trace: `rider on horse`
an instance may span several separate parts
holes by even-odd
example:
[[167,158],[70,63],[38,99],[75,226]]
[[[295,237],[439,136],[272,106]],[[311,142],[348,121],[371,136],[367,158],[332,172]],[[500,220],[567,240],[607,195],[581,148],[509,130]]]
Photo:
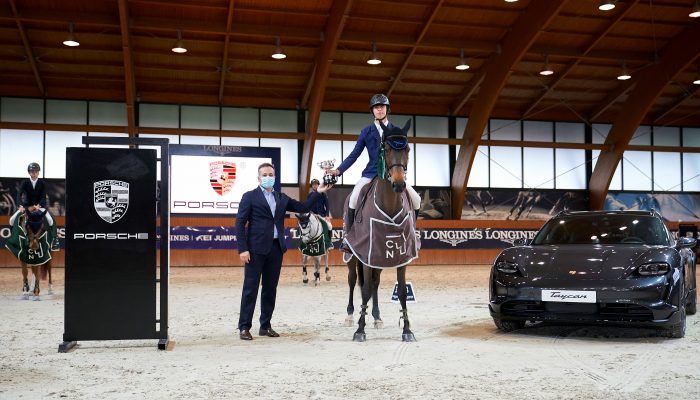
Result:
[[[329,172],[335,176],[340,176],[349,168],[353,165],[366,146],[368,153],[369,161],[362,173],[362,176],[353,189],[349,202],[349,206],[344,223],[345,235],[349,232],[355,220],[355,212],[361,189],[374,178],[377,176],[377,165],[380,147],[382,132],[382,128],[380,122],[389,128],[394,126],[388,120],[388,115],[390,112],[390,103],[388,97],[383,94],[376,94],[370,99],[369,107],[374,119],[373,123],[363,129],[360,134],[353,150],[345,159],[338,168],[330,171]],[[413,208],[417,214],[420,207],[421,198],[413,188],[407,183],[406,188],[409,194]]]
[[[37,211],[43,211],[48,209],[46,201],[47,201],[45,181],[39,179],[39,175],[41,168],[39,164],[35,162],[31,162],[27,168],[30,178],[23,181],[18,194],[18,201],[20,212],[25,210],[29,213]],[[51,234],[54,238],[51,243],[51,251],[58,251],[59,248],[57,230],[56,224],[51,224]],[[51,216],[49,211],[49,218]]]

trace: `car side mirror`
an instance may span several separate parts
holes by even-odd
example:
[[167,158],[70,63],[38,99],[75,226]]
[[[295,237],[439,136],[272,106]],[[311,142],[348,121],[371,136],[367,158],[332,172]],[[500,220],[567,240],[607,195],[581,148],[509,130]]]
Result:
[[689,237],[681,237],[676,241],[676,245],[675,247],[679,249],[682,248],[692,248],[696,246],[697,242],[697,240],[693,238]]
[[528,244],[528,240],[524,238],[521,238],[514,240],[513,245],[516,246],[524,246]]

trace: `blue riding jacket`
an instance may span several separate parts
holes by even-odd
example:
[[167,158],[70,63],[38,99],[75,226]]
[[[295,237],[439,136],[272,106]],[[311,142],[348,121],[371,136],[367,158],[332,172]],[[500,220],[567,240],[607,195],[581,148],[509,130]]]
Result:
[[[377,159],[379,152],[379,148],[381,140],[379,131],[378,130],[374,123],[372,123],[361,131],[354,148],[351,152],[340,165],[338,169],[341,175],[349,168],[353,165],[364,149],[367,148],[369,159],[369,161],[362,173],[362,177],[370,178],[371,179],[377,176]],[[391,127],[393,126],[390,121],[386,127]]]

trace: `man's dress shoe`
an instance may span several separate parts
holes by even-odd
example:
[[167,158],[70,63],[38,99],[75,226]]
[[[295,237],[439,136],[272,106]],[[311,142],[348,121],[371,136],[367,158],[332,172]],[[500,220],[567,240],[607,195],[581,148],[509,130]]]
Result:
[[239,335],[241,340],[253,340],[253,338],[249,330],[241,330]]
[[259,333],[260,336],[277,337],[280,335],[271,328],[260,328]]

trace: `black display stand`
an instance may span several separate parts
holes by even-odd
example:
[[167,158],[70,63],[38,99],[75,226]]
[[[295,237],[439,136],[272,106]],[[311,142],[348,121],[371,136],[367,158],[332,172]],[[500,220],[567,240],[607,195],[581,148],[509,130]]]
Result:
[[[168,344],[169,210],[169,156],[167,139],[83,137],[83,143],[87,148],[67,148],[66,167],[65,312],[63,341],[58,348],[58,352],[66,352],[76,345],[78,340],[105,340],[158,339],[158,349],[165,350]],[[160,273],[156,263],[157,248],[156,213],[158,208],[160,213]],[[134,148],[89,148],[90,144],[128,145]],[[156,150],[135,148],[144,145],[161,147],[160,159],[156,158]],[[160,191],[156,177],[157,160],[161,161]],[[158,316],[158,298],[161,311]]]

